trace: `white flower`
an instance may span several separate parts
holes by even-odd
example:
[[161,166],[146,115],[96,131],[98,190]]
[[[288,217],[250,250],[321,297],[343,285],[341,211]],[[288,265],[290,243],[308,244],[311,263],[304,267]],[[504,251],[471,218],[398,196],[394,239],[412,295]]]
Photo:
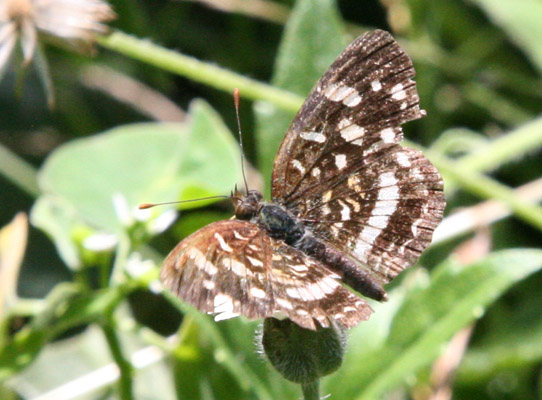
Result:
[[130,227],[137,222],[145,223],[147,232],[153,235],[155,235],[164,231],[174,222],[178,214],[176,210],[172,209],[168,209],[157,215],[157,214],[148,209],[140,209],[136,207],[130,207],[127,198],[121,193],[114,193],[112,197],[113,206],[118,219],[123,227]]
[[108,3],[101,0],[0,0],[0,71],[5,68],[19,39],[20,41],[25,64],[33,60],[36,50],[39,36],[44,35],[51,38],[59,39],[77,49],[91,44],[97,34],[105,34],[108,28],[102,23],[113,19],[115,15]]
[[118,240],[117,236],[113,234],[102,233],[98,233],[90,236],[84,239],[82,245],[85,248],[92,251],[97,252],[113,250],[117,244]]

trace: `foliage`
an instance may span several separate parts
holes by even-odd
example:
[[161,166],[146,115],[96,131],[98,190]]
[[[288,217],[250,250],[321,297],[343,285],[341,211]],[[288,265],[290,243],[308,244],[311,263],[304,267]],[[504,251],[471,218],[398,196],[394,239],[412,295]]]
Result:
[[[415,62],[421,101],[429,116],[404,127],[409,146],[420,146],[444,175],[448,205],[448,218],[423,260],[390,285],[390,302],[375,305],[372,319],[347,332],[346,356],[339,370],[323,380],[322,390],[338,399],[435,398],[439,390],[452,390],[454,399],[533,399],[541,397],[542,317],[540,312],[542,273],[542,208],[535,203],[541,199],[542,79],[540,4],[537,0],[406,1],[370,2],[315,0],[284,2],[245,0],[240,8],[226,9],[223,2],[209,2],[222,10],[213,10],[199,2],[182,2],[117,0],[113,5],[119,17],[111,34],[98,38],[100,54],[94,59],[54,47],[44,48],[58,104],[50,111],[34,70],[21,74],[9,69],[0,84],[0,195],[2,199],[0,242],[0,375],[0,398],[27,398],[46,393],[52,398],[245,399],[299,399],[300,387],[283,379],[261,356],[253,336],[260,323],[237,319],[217,323],[160,289],[157,272],[164,255],[181,238],[213,220],[229,218],[231,212],[226,203],[184,203],[179,220],[166,232],[175,210],[167,207],[136,211],[137,204],[228,194],[240,177],[240,153],[231,130],[236,126],[230,92],[236,87],[241,88],[245,151],[268,185],[273,156],[288,124],[313,84],[349,40],[371,26],[391,30]],[[30,213],[32,226],[19,279],[17,275],[26,238],[24,217],[7,224],[20,210]],[[249,182],[258,182],[258,174],[250,172]],[[457,344],[464,334],[470,340]]]

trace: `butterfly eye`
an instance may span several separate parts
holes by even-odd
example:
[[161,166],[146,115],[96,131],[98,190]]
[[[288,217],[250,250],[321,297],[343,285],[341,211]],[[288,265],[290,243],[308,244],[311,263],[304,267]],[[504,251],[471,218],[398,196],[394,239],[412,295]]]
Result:
[[263,198],[262,194],[259,191],[255,190],[249,190],[248,192],[248,196],[246,197],[252,197],[257,201],[261,201]]
[[257,209],[253,204],[243,202],[238,205],[235,209],[235,215],[237,219],[244,220],[249,220],[256,215]]

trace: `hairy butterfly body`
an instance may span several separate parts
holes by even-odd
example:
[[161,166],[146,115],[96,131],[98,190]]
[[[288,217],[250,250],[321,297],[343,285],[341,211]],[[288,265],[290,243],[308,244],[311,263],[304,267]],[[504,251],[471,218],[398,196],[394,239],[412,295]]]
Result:
[[311,329],[336,323],[350,328],[368,318],[373,311],[367,302],[344,287],[343,283],[365,296],[381,301],[387,299],[383,285],[416,261],[431,241],[433,231],[441,221],[445,204],[442,179],[435,167],[418,151],[400,146],[402,135],[401,124],[424,116],[413,79],[415,73],[411,61],[387,31],[374,31],[361,36],[349,45],[314,87],[286,133],[275,160],[272,179],[272,202],[266,203],[258,191],[232,195],[236,219],[212,223],[184,239],[166,258],[161,275],[163,283],[180,297],[204,312],[216,314],[216,320],[242,315],[251,318],[265,318],[281,313],[303,327]]

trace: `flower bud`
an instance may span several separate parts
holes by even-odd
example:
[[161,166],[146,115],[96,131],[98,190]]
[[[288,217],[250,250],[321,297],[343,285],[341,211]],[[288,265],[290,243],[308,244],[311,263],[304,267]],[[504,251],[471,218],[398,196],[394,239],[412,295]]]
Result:
[[342,362],[346,343],[344,330],[336,325],[328,328],[319,327],[316,331],[302,328],[288,319],[280,320],[273,318],[268,318],[264,320],[262,340],[262,346],[267,357],[276,370],[280,372],[286,379],[298,383],[306,383],[313,382],[322,377],[332,373],[339,368]]

